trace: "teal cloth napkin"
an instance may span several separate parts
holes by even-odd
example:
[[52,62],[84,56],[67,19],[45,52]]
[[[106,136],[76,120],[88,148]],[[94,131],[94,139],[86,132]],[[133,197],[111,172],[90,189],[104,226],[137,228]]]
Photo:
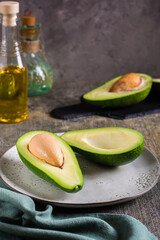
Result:
[[152,233],[148,231],[146,227],[140,222],[134,218],[130,216],[126,215],[114,214],[100,213],[94,214],[96,213],[81,215],[83,214],[54,214],[53,207],[50,205],[46,205],[46,209],[43,211],[37,211],[36,206],[33,200],[29,197],[22,194],[17,193],[6,188],[4,184],[0,180],[0,240],[32,240],[36,239],[41,240],[41,239],[50,240],[110,240],[158,240]]

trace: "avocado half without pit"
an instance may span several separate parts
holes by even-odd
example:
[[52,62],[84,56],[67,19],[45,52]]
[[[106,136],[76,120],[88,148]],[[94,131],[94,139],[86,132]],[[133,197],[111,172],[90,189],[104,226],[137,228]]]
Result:
[[151,89],[152,85],[152,77],[148,75],[140,73],[128,73],[128,74],[121,76],[115,78],[109,81],[97,88],[96,88],[89,92],[83,95],[83,99],[86,103],[97,106],[102,107],[109,107],[107,108],[120,107],[129,106],[135,104],[144,100],[148,95]]
[[83,176],[76,157],[73,151],[67,143],[62,139],[56,135],[52,133],[44,131],[33,131],[25,134],[18,139],[16,145],[19,155],[21,159],[27,167],[37,175],[42,178],[51,183],[68,192],[76,192],[82,189],[83,183]]
[[139,132],[135,130],[127,128],[115,127],[101,128],[91,129],[85,130],[71,131],[64,133],[61,137],[71,146],[74,151],[79,153],[85,156],[90,160],[102,164],[110,166],[118,166],[126,164],[136,159],[141,153],[143,149],[144,144],[144,140],[143,135]]
[[153,78],[152,81],[152,86],[151,93],[154,94],[160,94],[160,79],[156,78]]

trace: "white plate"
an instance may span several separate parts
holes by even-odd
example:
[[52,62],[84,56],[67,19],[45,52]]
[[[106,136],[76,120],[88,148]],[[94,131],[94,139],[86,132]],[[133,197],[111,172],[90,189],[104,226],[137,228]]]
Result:
[[90,207],[110,205],[131,200],[149,191],[158,181],[160,173],[159,164],[157,160],[150,151],[145,148],[140,156],[133,162],[123,166],[115,168],[109,168],[91,162],[84,158],[82,155],[76,154],[84,177],[84,185],[82,190],[76,193],[67,193],[53,185],[38,177],[27,168],[20,159],[17,152],[16,146],[14,146],[3,155],[0,160],[0,175],[4,183],[10,187],[10,188],[27,195],[37,200],[48,202],[55,205],[66,207]]

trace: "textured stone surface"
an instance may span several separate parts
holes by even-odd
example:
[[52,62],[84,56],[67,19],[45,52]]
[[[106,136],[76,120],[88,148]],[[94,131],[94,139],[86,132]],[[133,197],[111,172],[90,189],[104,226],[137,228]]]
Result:
[[54,72],[55,80],[66,80],[77,81],[88,80],[89,84],[94,78],[102,83],[118,75],[124,74],[128,72],[144,72],[156,77],[160,76],[160,22],[160,1],[150,0],[133,1],[105,0],[45,0],[27,0],[29,1],[20,0],[21,15],[26,8],[30,8],[37,17],[37,22],[42,23],[43,32],[46,48],[46,54]]

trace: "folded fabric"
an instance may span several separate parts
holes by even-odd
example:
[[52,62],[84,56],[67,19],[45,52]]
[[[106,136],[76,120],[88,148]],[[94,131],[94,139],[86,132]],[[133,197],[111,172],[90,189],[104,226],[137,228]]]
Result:
[[115,108],[111,109],[107,108],[98,108],[100,107],[91,106],[83,102],[78,104],[57,108],[52,110],[50,114],[52,117],[65,120],[75,118],[88,116],[95,115],[103,116],[115,119],[119,119],[121,120],[130,118],[134,118],[139,116],[143,116],[149,114],[157,113],[160,112],[160,101],[159,97],[151,95],[143,101],[134,105],[126,107],[120,108]]
[[158,240],[152,233],[148,231],[146,227],[140,222],[134,218],[130,216],[126,215],[115,214],[99,213],[81,215],[81,214],[54,214],[54,208],[50,205],[46,205],[46,209],[43,211],[37,211],[36,206],[33,200],[29,197],[19,193],[17,193],[6,188],[4,184],[0,180],[0,240],[24,240],[43,239],[48,240],[52,239],[59,240],[119,240]]

